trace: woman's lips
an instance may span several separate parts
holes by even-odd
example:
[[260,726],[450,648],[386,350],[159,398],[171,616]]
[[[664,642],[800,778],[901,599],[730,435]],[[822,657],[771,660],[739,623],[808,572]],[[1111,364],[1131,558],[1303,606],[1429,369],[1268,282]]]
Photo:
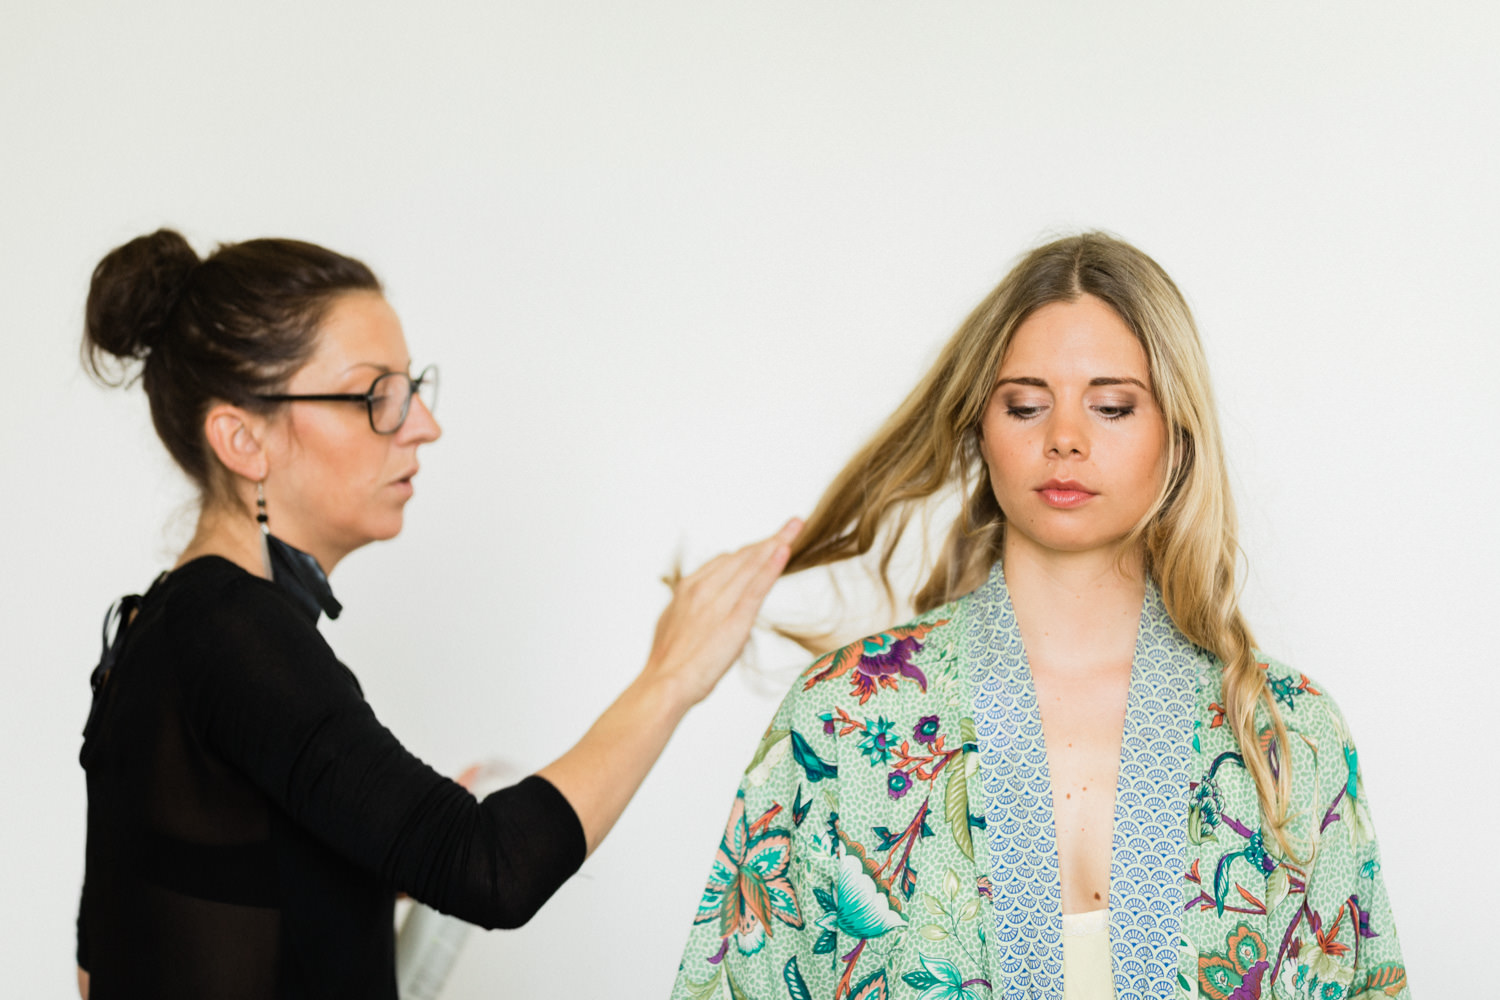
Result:
[[1051,480],[1036,491],[1049,506],[1060,509],[1067,509],[1079,507],[1093,498],[1095,494],[1082,488],[1081,484],[1070,481]]

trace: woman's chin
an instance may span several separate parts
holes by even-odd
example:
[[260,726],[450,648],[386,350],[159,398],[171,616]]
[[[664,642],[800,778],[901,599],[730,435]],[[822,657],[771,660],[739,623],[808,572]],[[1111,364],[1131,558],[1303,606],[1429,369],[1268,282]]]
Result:
[[375,536],[376,540],[389,540],[394,538],[399,535],[403,527],[403,518],[398,514],[389,525],[385,526],[381,532]]
[[1117,553],[1128,534],[1058,531],[1027,536],[1030,545],[1042,551],[1060,556],[1078,556],[1092,553],[1111,554]]
[[402,509],[398,507],[392,511],[383,513],[381,518],[368,525],[364,533],[368,542],[383,541],[391,540],[400,534],[403,527],[404,519]]

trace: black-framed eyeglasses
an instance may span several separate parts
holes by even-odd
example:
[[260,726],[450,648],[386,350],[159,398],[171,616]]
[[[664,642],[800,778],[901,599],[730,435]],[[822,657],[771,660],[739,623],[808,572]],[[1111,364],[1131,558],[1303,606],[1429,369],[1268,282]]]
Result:
[[376,377],[366,393],[318,394],[260,394],[257,399],[274,402],[309,401],[359,402],[366,405],[371,428],[376,434],[387,435],[396,433],[404,423],[409,413],[412,397],[417,395],[430,413],[435,410],[439,383],[437,365],[430,365],[414,378],[403,372],[387,372]]

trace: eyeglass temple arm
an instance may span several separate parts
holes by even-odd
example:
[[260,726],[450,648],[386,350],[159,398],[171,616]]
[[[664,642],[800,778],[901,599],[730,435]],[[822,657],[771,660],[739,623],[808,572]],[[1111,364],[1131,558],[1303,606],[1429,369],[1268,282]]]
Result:
[[370,393],[356,394],[260,394],[256,398],[266,401],[339,401],[366,402],[372,398]]

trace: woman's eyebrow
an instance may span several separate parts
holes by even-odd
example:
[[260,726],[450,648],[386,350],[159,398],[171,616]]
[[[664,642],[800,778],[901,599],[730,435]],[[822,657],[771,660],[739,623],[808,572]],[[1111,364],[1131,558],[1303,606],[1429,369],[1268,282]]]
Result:
[[[390,373],[393,369],[383,364],[374,362],[364,361],[352,364],[345,370],[344,374],[346,374],[360,368],[368,368],[373,369],[382,374]],[[409,369],[412,366],[409,360],[403,370]]]
[[[1149,388],[1138,379],[1126,376],[1118,377],[1097,377],[1090,380],[1089,386],[1100,386],[1130,384],[1149,392]],[[1041,378],[1026,376],[1017,376],[998,379],[996,385],[1015,384],[1046,388],[1050,388],[1047,382]]]

